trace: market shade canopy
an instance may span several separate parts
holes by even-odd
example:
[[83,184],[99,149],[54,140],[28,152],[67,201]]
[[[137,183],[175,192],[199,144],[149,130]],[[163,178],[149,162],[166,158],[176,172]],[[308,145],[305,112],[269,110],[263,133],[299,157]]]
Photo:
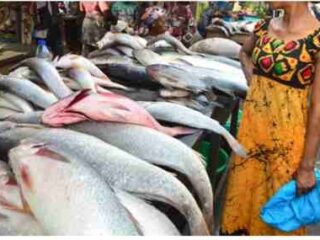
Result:
[[316,169],[316,177],[317,185],[313,190],[308,193],[301,196],[297,197],[296,192],[296,181],[294,180],[283,186],[267,203],[261,210],[261,217],[264,222],[282,231],[289,232],[293,231],[303,226],[320,222],[320,171]]

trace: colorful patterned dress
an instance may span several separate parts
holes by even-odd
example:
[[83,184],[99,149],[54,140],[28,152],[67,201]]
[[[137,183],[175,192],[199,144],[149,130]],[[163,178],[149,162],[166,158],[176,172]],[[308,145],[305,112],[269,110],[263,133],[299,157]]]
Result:
[[[250,88],[244,106],[244,114],[238,136],[239,140],[249,152],[249,159],[233,156],[228,183],[226,199],[224,206],[222,231],[229,234],[243,229],[250,235],[284,235],[286,234],[271,228],[263,223],[259,216],[260,209],[266,202],[279,188],[290,180],[297,169],[303,153],[307,118],[308,100],[311,86],[315,73],[315,56],[320,48],[320,29],[302,39],[286,42],[269,36],[268,31],[269,19],[256,24],[254,33],[257,40],[253,51],[252,58],[255,68]],[[289,235],[305,235],[305,229],[299,229]]]

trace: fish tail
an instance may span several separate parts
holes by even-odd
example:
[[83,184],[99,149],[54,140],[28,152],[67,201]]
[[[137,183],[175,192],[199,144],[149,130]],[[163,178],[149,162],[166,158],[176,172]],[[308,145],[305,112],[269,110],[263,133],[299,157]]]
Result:
[[224,129],[225,131],[222,132],[223,137],[224,137],[230,146],[234,153],[243,158],[247,158],[247,152],[245,148],[231,135],[228,131]]
[[207,161],[206,163],[205,159],[202,154],[201,154],[194,150],[192,150],[193,154],[194,154],[196,159],[200,161],[204,167],[207,167]]

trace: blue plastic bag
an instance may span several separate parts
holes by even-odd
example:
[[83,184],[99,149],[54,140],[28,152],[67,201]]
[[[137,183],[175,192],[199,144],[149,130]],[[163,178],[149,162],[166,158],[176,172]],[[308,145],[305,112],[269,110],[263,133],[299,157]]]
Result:
[[290,232],[298,229],[303,226],[320,222],[320,171],[316,170],[315,172],[317,184],[315,188],[308,193],[298,197],[296,195],[296,182],[294,179],[285,185],[269,200],[261,210],[260,216],[264,222],[273,227],[282,231],[286,232]]

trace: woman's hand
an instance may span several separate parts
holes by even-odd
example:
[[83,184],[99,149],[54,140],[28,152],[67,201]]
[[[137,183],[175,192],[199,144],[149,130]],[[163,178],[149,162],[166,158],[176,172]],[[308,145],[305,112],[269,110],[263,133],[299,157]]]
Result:
[[316,56],[316,62],[315,77],[312,86],[311,96],[309,106],[308,112],[304,150],[302,160],[298,169],[296,178],[298,190],[297,194],[302,194],[314,187],[316,182],[314,170],[315,162],[320,145],[320,56]]
[[297,171],[295,176],[297,184],[297,195],[299,196],[308,192],[312,190],[316,184],[316,180],[315,175],[314,168],[308,168],[300,166]]

